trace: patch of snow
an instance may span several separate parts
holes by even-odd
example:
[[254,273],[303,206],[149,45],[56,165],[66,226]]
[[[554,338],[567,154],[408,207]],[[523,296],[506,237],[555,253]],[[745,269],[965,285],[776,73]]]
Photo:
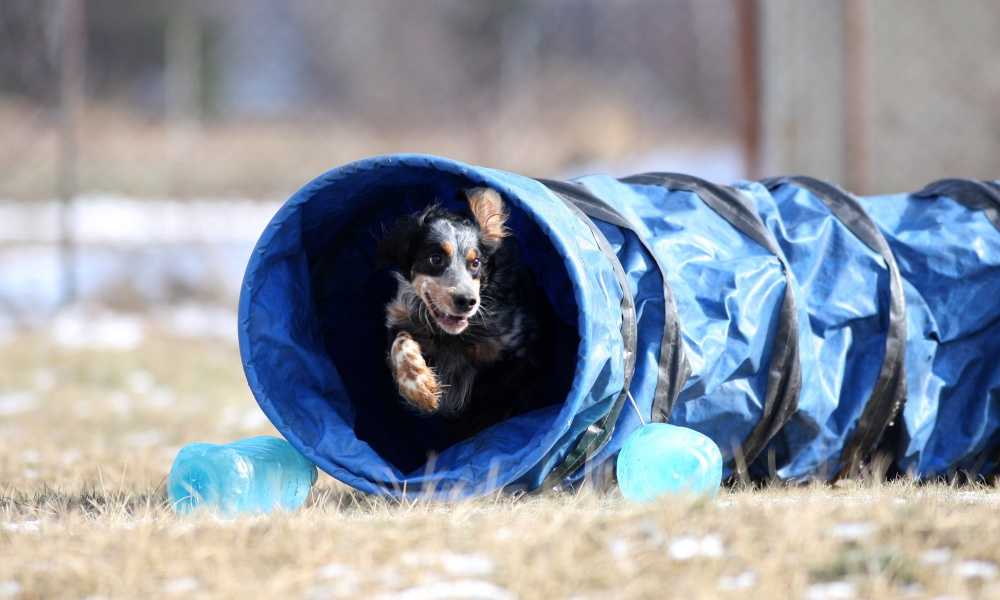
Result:
[[495,565],[491,557],[481,553],[473,553],[465,554],[446,552],[441,555],[439,559],[442,567],[445,572],[451,575],[458,576],[487,576],[492,574],[495,569]]
[[47,392],[52,390],[55,386],[57,382],[57,378],[54,370],[52,369],[45,368],[36,370],[33,377],[33,383],[36,390],[40,392]]
[[[125,243],[138,245],[168,241],[188,242],[256,240],[279,206],[277,202],[230,198],[176,201],[165,199],[139,199],[113,194],[83,194],[74,204],[71,214],[75,239],[80,243]],[[33,203],[0,202],[0,242],[59,242],[59,203],[55,201]]]
[[246,411],[240,420],[239,425],[241,429],[248,430],[257,429],[270,424],[270,421],[260,408],[255,408]]
[[136,369],[129,373],[124,381],[130,391],[138,395],[148,395],[156,386],[156,381],[153,375],[144,369]]
[[515,600],[517,595],[489,581],[470,579],[461,579],[459,580],[436,582],[406,589],[376,597],[382,600]]
[[174,406],[176,398],[173,392],[168,388],[164,386],[157,386],[145,399],[142,403],[143,406],[159,410],[165,410]]
[[919,557],[922,563],[930,565],[938,565],[946,563],[951,559],[952,553],[950,549],[946,548],[934,548],[926,551]]
[[992,493],[984,493],[980,491],[959,491],[954,494],[955,499],[963,503],[970,504],[975,504],[1000,505],[1000,494]]
[[129,415],[132,411],[132,400],[130,396],[122,391],[117,391],[112,393],[108,397],[108,404],[111,409],[116,415],[123,416]]
[[163,584],[162,591],[167,594],[187,594],[199,590],[201,587],[200,581],[193,577],[181,577],[168,580]]
[[229,308],[193,303],[186,303],[178,306],[166,307],[156,311],[155,318],[169,333],[178,337],[196,338],[209,337],[224,339],[233,339],[237,332],[237,317],[235,312]]
[[506,541],[512,539],[514,535],[513,531],[508,527],[499,527],[494,533],[494,538],[498,541]]
[[489,556],[479,553],[464,553],[444,552],[438,555],[426,553],[406,552],[400,556],[400,562],[408,567],[418,568],[439,567],[448,574],[458,576],[483,576],[491,574],[495,568],[494,562]]
[[74,448],[70,448],[63,451],[60,457],[62,464],[66,466],[70,466],[77,463],[82,457],[82,452],[78,449]]
[[356,575],[354,569],[351,567],[342,563],[330,563],[319,568],[316,573],[318,577],[326,579],[339,579],[347,577],[353,577]]
[[1,523],[0,526],[6,531],[14,533],[36,533],[40,531],[41,525],[40,520],[35,519],[29,520],[17,522],[14,521]]
[[692,559],[697,557],[714,558],[720,558],[724,553],[724,548],[720,537],[716,535],[707,535],[700,538],[689,536],[680,537],[676,538],[669,543],[668,550],[671,557],[675,560],[683,561]]
[[161,456],[172,462],[180,451],[182,446],[174,445],[166,445],[160,447],[159,450]]
[[340,580],[327,585],[315,586],[309,589],[303,597],[307,600],[322,600],[348,598],[357,597],[358,585],[356,581],[352,579]]
[[629,557],[630,547],[628,540],[621,538],[617,538],[609,542],[608,547],[610,552],[613,557],[619,561],[625,561]]
[[133,530],[141,526],[150,524],[155,522],[149,518],[139,518],[129,517],[129,518],[118,520],[109,521],[109,526],[114,528],[128,530]]
[[160,444],[164,440],[162,433],[156,430],[146,430],[126,435],[124,438],[125,443],[130,446],[140,448],[156,446]]
[[805,598],[807,600],[848,600],[853,599],[856,595],[856,587],[854,583],[843,581],[828,582],[812,584],[807,588]]
[[835,538],[849,540],[859,540],[870,536],[876,529],[875,524],[870,522],[845,522],[835,524],[830,530],[830,534]]
[[38,408],[39,402],[37,396],[31,392],[13,392],[11,393],[0,394],[0,416],[10,416],[32,411]]
[[388,587],[398,587],[403,580],[402,576],[398,570],[392,567],[384,567],[379,572],[378,577],[378,581],[382,584]]
[[[79,298],[84,301],[100,300],[123,284],[137,293],[137,299],[149,304],[173,300],[179,282],[186,289],[206,290],[223,299],[236,298],[251,249],[278,208],[278,203],[233,199],[181,201],[127,198],[105,194],[82,195],[70,214],[76,248],[75,265]],[[51,313],[59,308],[63,294],[60,255],[59,202],[46,202],[26,204],[0,201],[0,300],[11,307],[11,320],[0,315],[0,344],[13,339],[14,325],[46,325]],[[233,336],[236,320],[230,310],[226,319],[206,318],[186,310],[168,321],[179,332],[202,332],[210,326],[212,335]]]
[[979,560],[970,560],[961,562],[956,565],[956,574],[963,578],[970,579],[974,578],[981,579],[991,579],[995,578],[998,572],[998,568],[996,564],[991,562]]
[[28,568],[36,572],[48,573],[56,571],[60,565],[59,561],[49,560],[37,560],[39,561],[34,561],[28,564]]
[[4,580],[0,582],[0,598],[8,598],[16,596],[24,590],[21,584],[13,580]]
[[401,563],[407,566],[416,568],[434,566],[437,562],[436,558],[432,555],[410,551],[407,551],[400,555],[399,559]]
[[40,462],[41,458],[41,454],[38,450],[31,448],[27,448],[29,449],[21,450],[20,457],[23,462],[27,464],[36,464]]
[[732,576],[724,576],[719,579],[718,588],[727,591],[732,591],[748,589],[754,587],[757,582],[757,576],[755,572],[748,570]]
[[217,512],[209,512],[207,515],[208,519],[205,523],[222,528],[232,528],[238,526],[243,526],[260,522],[267,519],[267,515],[262,513],[242,513],[234,515],[220,514]]
[[51,321],[50,336],[58,346],[75,349],[103,349],[127,351],[136,349],[145,339],[145,329],[143,321],[136,316],[114,313],[106,311],[92,311],[71,308],[61,312]]
[[81,418],[89,418],[95,414],[94,410],[90,403],[73,403],[72,407],[71,409],[76,417]]

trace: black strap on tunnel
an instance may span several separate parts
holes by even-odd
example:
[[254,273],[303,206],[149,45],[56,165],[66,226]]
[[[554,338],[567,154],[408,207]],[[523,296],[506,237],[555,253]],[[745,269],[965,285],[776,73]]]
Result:
[[899,269],[888,243],[874,222],[854,197],[836,186],[808,177],[797,176],[767,179],[761,182],[771,191],[783,184],[807,190],[823,202],[837,219],[863,243],[883,258],[890,276],[889,297],[889,322],[886,335],[884,358],[875,384],[854,430],[846,442],[842,454],[842,467],[836,478],[853,476],[875,451],[887,428],[897,416],[906,399],[905,346],[907,331],[904,290]]
[[953,178],[951,179],[943,179],[929,184],[914,195],[919,197],[940,196],[946,196],[951,198],[971,209],[983,211],[984,215],[1000,231],[1000,183],[996,182]]
[[736,478],[745,479],[749,477],[747,466],[751,464],[797,409],[801,383],[801,366],[799,360],[799,342],[798,317],[791,272],[776,241],[751,205],[734,190],[688,175],[656,172],[634,175],[621,179],[622,183],[660,186],[670,190],[690,191],[738,230],[772,253],[780,261],[786,282],[785,291],[779,313],[779,319],[767,376],[767,385],[761,417],[742,444],[732,466]]
[[600,220],[632,233],[656,265],[661,277],[664,308],[664,321],[661,339],[657,381],[654,393],[651,417],[653,421],[667,422],[676,399],[691,370],[684,355],[675,300],[668,282],[666,268],[649,243],[622,214],[578,183],[549,180],[538,180],[553,191],[570,201],[590,218]]
[[635,369],[637,342],[637,320],[635,304],[629,288],[626,274],[608,240],[571,195],[564,192],[566,184],[562,182],[539,180],[559,198],[588,226],[599,248],[612,266],[615,278],[621,289],[621,331],[623,342],[623,358],[624,364],[623,387],[609,411],[586,429],[560,463],[547,475],[539,489],[543,491],[561,488],[565,479],[579,469],[609,441],[620,413],[627,399]]

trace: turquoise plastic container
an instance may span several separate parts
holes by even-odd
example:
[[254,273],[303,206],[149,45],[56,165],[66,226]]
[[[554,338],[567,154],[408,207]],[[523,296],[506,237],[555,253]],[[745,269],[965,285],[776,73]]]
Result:
[[172,507],[179,513],[188,513],[199,507],[214,509],[223,516],[233,516],[245,513],[266,513],[276,509],[295,510],[301,507],[317,477],[316,467],[306,459],[285,440],[269,436],[260,436],[223,444],[195,443],[184,446],[175,459],[167,480],[167,491]]
[[719,448],[710,438],[694,430],[662,423],[653,423],[642,426],[627,438],[617,459],[617,475],[619,488],[624,497],[632,501],[645,502],[670,494],[716,495],[720,487],[722,476],[722,456]]

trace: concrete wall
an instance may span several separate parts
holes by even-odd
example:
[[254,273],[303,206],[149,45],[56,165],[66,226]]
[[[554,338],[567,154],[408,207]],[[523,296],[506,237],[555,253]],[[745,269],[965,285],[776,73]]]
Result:
[[[760,0],[760,42],[762,151],[763,174],[805,173],[834,181],[859,192],[874,193],[913,190],[934,179],[951,176],[996,179],[1000,174],[1000,2],[985,0],[942,2],[935,0],[882,0],[862,3],[865,56],[861,75],[863,83],[858,90],[845,89],[845,20],[847,3],[824,0]],[[863,93],[857,105],[863,108],[864,177],[849,171],[851,147],[845,120],[845,104],[853,93]]]
[[761,0],[759,4],[762,13],[759,21],[761,29],[760,46],[762,175],[805,174],[841,182],[844,176],[841,123],[843,75],[841,56],[841,9],[839,3],[826,0]]
[[1000,178],[1000,2],[993,0],[967,0],[944,2],[929,0],[891,0],[871,3],[871,166],[875,190],[907,190],[931,180],[949,176],[995,179]]

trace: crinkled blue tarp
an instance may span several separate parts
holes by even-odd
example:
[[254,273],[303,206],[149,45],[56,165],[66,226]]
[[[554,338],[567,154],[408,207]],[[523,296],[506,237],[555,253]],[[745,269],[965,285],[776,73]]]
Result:
[[[239,308],[240,347],[248,382],[259,404],[281,433],[311,460],[334,477],[367,493],[477,495],[503,488],[527,490],[604,475],[627,435],[645,420],[666,420],[706,433],[722,447],[729,473],[788,479],[831,478],[883,451],[898,471],[928,477],[962,471],[985,476],[997,470],[1000,385],[1000,202],[993,182],[929,188],[920,194],[854,198],[820,182],[798,178],[739,183],[727,188],[683,176],[587,177],[562,185],[430,156],[400,155],[368,159],[329,171],[304,187],[281,208],[260,238],[247,267]],[[415,416],[402,406],[385,366],[384,305],[392,293],[393,281],[373,264],[375,241],[393,220],[435,200],[459,209],[461,190],[486,185],[499,191],[511,207],[514,242],[549,303],[552,382],[538,390],[538,407],[462,441],[447,439],[439,419]],[[634,336],[623,326],[634,317]]]

